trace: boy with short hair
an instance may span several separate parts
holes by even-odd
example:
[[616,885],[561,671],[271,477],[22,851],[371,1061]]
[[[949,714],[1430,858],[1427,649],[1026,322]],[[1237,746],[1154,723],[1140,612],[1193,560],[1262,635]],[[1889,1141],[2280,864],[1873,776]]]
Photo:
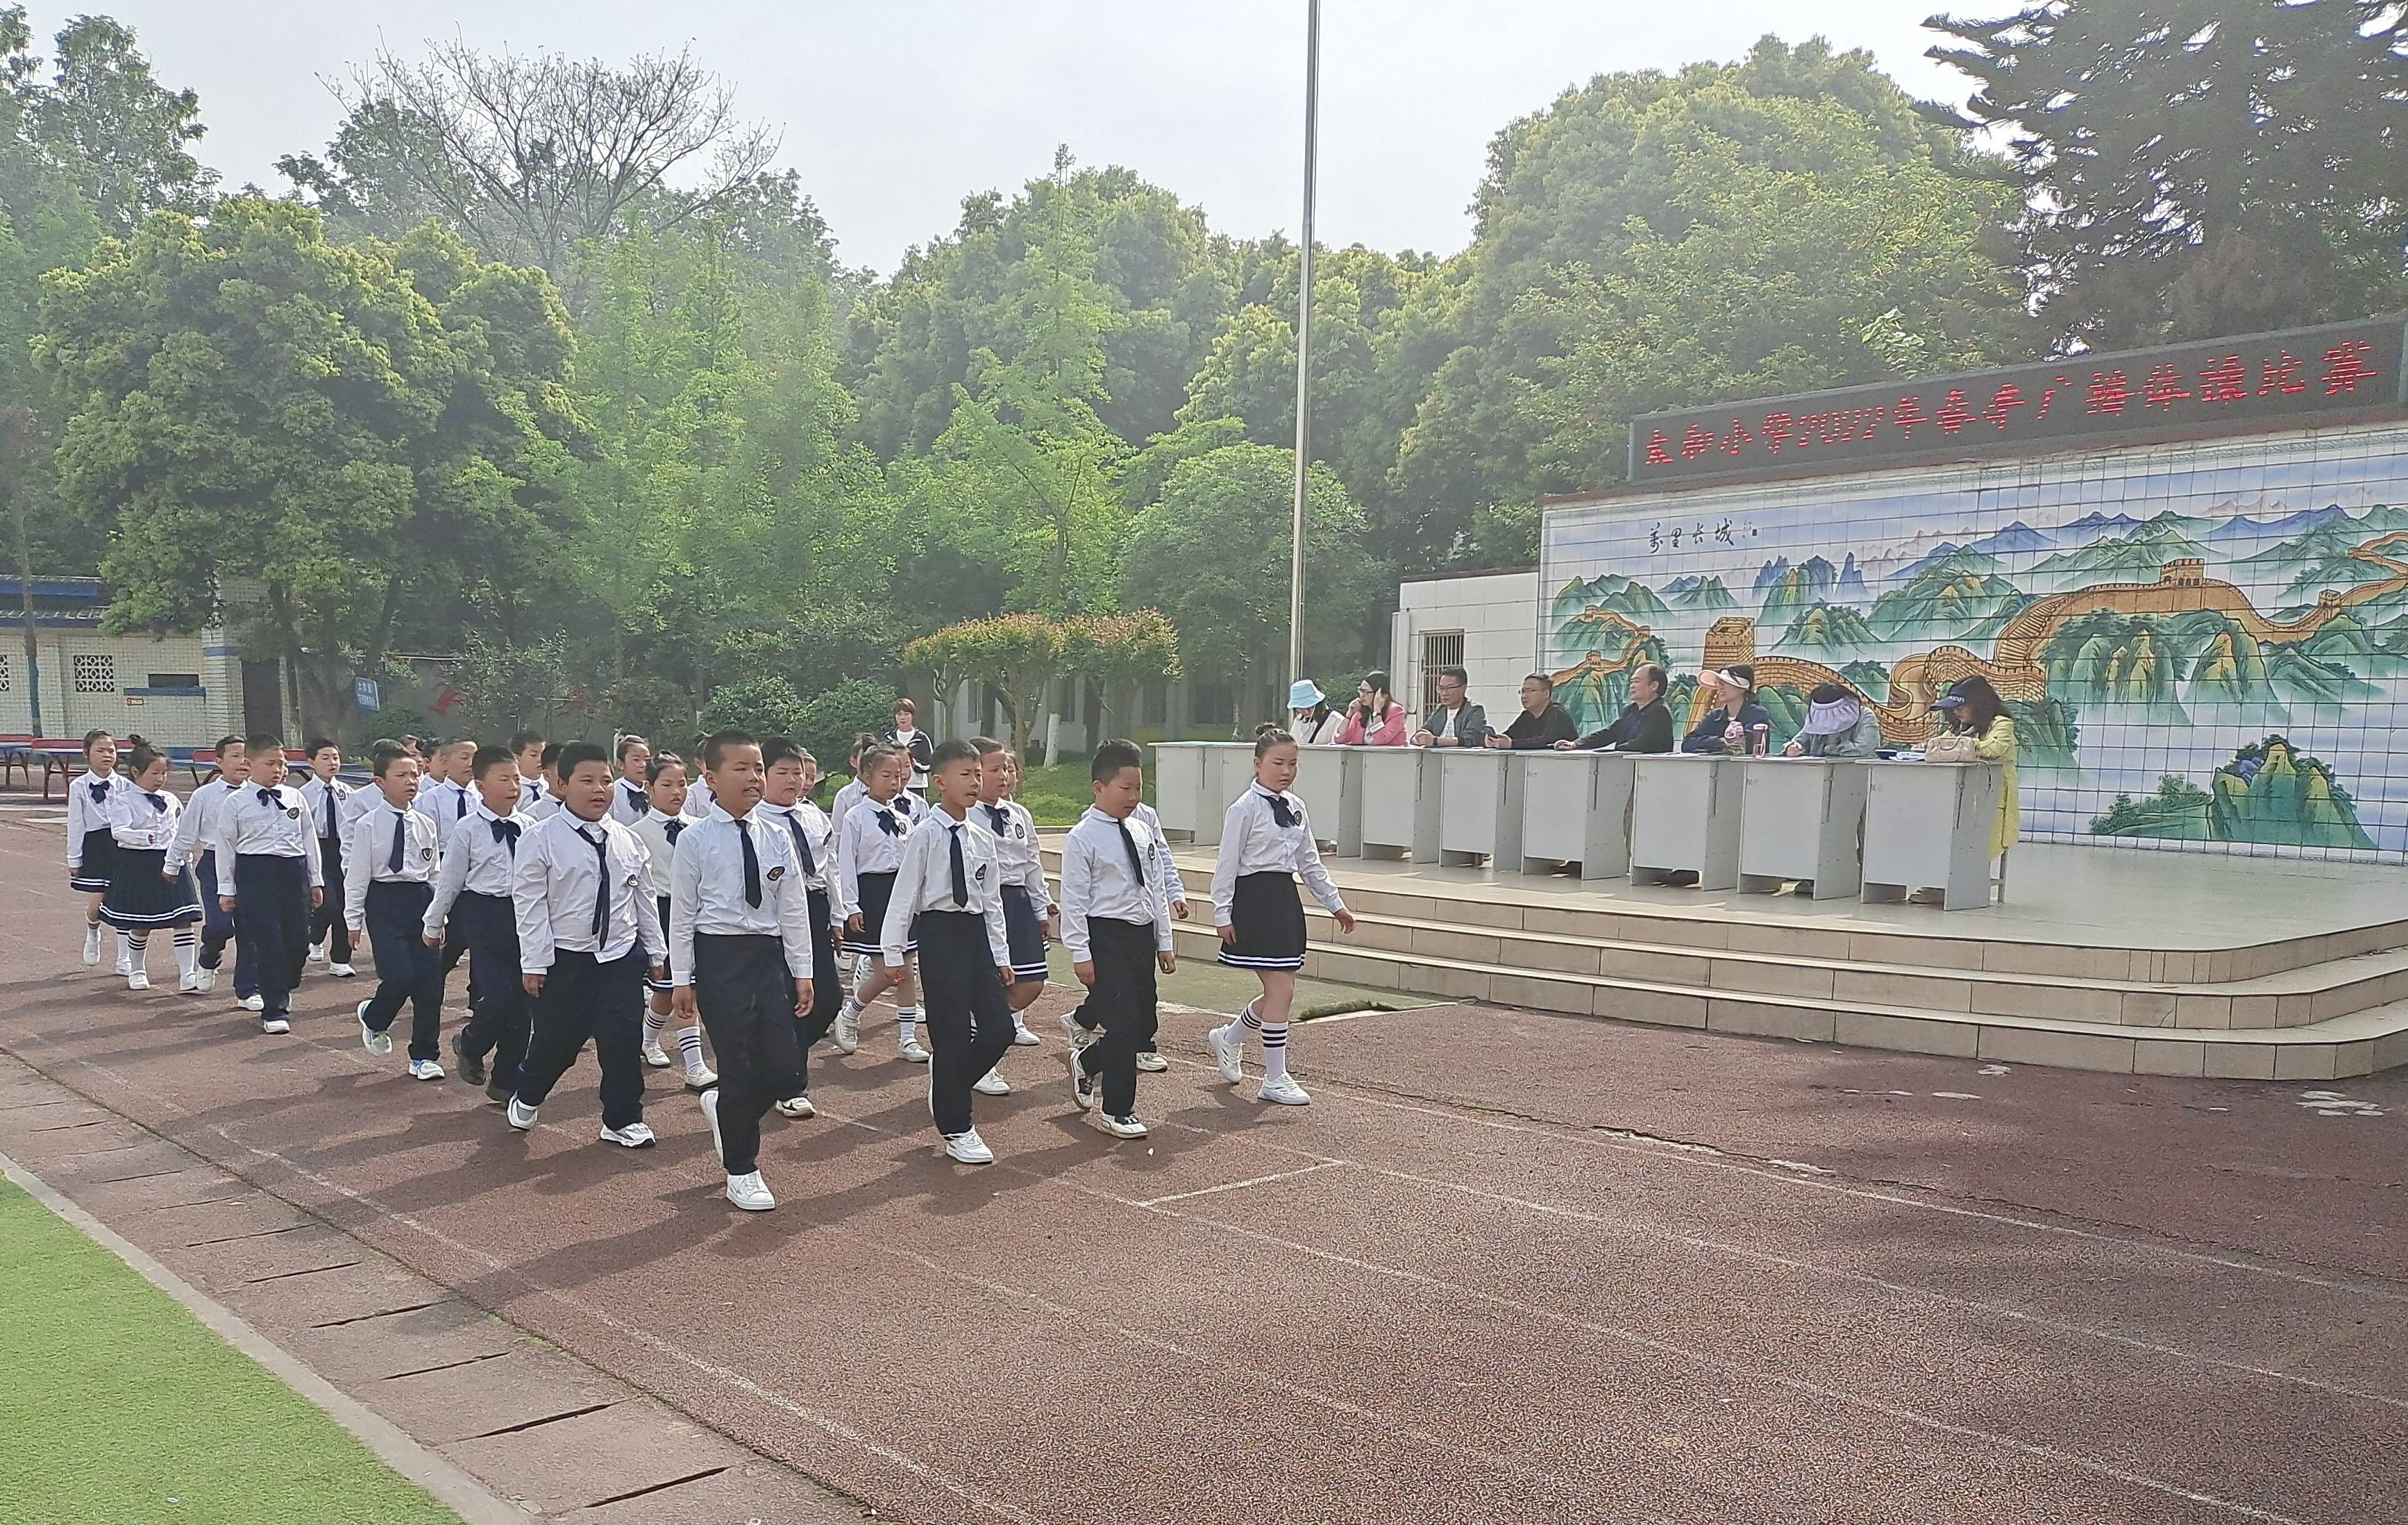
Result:
[[[163,867],[163,875],[172,881],[189,865],[193,869],[204,910],[204,922],[197,968],[180,981],[179,989],[194,994],[213,990],[226,943],[234,939],[234,920],[222,905],[218,890],[218,859],[214,848],[217,824],[226,798],[249,780],[242,737],[229,735],[219,739],[215,749],[217,776],[194,791],[179,822]],[[234,978],[236,1001],[251,1010],[257,992],[251,951],[247,945],[237,945]]]
[[523,985],[512,897],[513,870],[521,838],[537,824],[517,810],[523,793],[511,751],[499,745],[478,748],[469,766],[479,795],[477,805],[448,828],[434,890],[420,930],[423,942],[430,949],[444,948],[449,940],[466,947],[470,960],[472,997],[468,1019],[455,1030],[452,1048],[462,1080],[484,1086],[489,1101],[507,1102],[515,1090],[528,1041],[529,1003]]
[[532,1130],[549,1091],[591,1040],[601,1070],[602,1141],[632,1148],[651,1147],[655,1136],[642,1118],[644,1067],[639,1054],[644,971],[663,969],[666,943],[652,901],[643,892],[644,848],[625,827],[608,817],[613,781],[607,753],[599,744],[580,741],[564,744],[557,764],[562,782],[554,813],[521,837],[513,870],[512,899],[521,955],[523,986],[535,1000],[531,1035],[518,1086],[506,1110],[510,1128]]
[[1135,1114],[1138,1052],[1153,1043],[1158,1020],[1155,970],[1168,974],[1176,970],[1168,908],[1153,869],[1154,829],[1132,821],[1143,790],[1142,756],[1135,742],[1113,739],[1098,746],[1090,770],[1094,803],[1066,837],[1062,850],[1060,903],[1063,940],[1102,1032],[1096,1042],[1066,1054],[1076,1106],[1090,1113],[1091,1125],[1115,1138],[1144,1137],[1148,1129]]
[[351,964],[351,938],[344,914],[346,897],[342,874],[343,833],[346,822],[344,803],[355,790],[337,777],[343,758],[339,744],[331,738],[312,739],[308,747],[312,773],[301,786],[320,832],[320,854],[326,879],[324,900],[313,914],[308,961],[329,960],[329,972],[341,979],[356,976]]
[[421,931],[437,869],[438,832],[435,820],[417,808],[419,763],[405,752],[383,757],[375,775],[380,802],[353,819],[343,839],[344,922],[354,933],[366,932],[375,951],[380,985],[356,1010],[364,1048],[374,1057],[386,1057],[393,1049],[390,1029],[406,1001],[413,1011],[408,1073],[417,1081],[438,1081],[446,1074],[437,1060],[443,974],[438,954],[423,943]]
[[715,798],[710,814],[681,833],[672,861],[672,1010],[688,1022],[700,1017],[718,1060],[719,1080],[699,1101],[726,1175],[726,1200],[744,1211],[768,1211],[777,1205],[758,1169],[759,1124],[773,1102],[801,1090],[796,1019],[813,1002],[810,915],[807,891],[792,839],[782,827],[756,817],[763,786],[760,745],[741,731],[723,731],[706,740],[701,755]]
[[832,967],[823,971],[823,959],[834,963],[829,905],[824,893],[824,873],[833,861],[833,840],[818,812],[805,798],[811,778],[810,755],[790,738],[770,737],[759,743],[763,765],[762,793],[752,817],[766,828],[774,828],[787,839],[801,876],[812,923],[813,992],[797,1009],[799,1057],[796,1089],[777,1100],[777,1110],[787,1118],[806,1118],[817,1115],[809,1096],[808,1053],[832,1028],[842,994]]
[[547,742],[540,732],[523,728],[512,736],[509,744],[514,757],[522,793],[520,811],[524,813],[544,796],[543,776]]
[[249,783],[225,797],[219,818],[217,846],[224,855],[219,885],[219,904],[235,918],[236,937],[252,951],[263,1033],[277,1035],[290,1032],[289,1000],[305,964],[311,914],[322,899],[323,876],[317,828],[300,791],[286,784],[286,764],[280,737],[265,732],[248,736],[243,746],[250,765]]
[[560,811],[566,791],[566,780],[562,770],[562,757],[566,742],[552,741],[544,745],[538,755],[538,792],[535,798],[521,807],[524,813],[538,821],[549,819]]

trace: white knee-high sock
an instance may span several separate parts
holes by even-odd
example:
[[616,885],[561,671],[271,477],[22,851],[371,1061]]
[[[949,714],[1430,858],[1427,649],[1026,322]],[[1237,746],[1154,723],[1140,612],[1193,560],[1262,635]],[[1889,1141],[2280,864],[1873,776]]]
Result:
[[699,1074],[704,1070],[702,1031],[697,1026],[679,1029],[676,1036],[684,1072],[688,1076]]
[[139,933],[122,929],[119,933],[121,963],[138,968],[141,964],[144,953],[147,947],[147,932]]
[[1287,1072],[1287,1043],[1288,1023],[1260,1024],[1261,1046],[1267,1082],[1285,1075]]
[[173,941],[175,955],[179,975],[191,975],[197,967],[198,942],[192,927],[179,927],[174,930]]
[[900,1040],[908,1042],[916,1039],[916,1029],[920,1019],[920,1011],[917,1005],[898,1005],[898,1033]]
[[654,1013],[647,1009],[642,1020],[642,1045],[647,1051],[657,1045],[669,1019],[666,1014]]

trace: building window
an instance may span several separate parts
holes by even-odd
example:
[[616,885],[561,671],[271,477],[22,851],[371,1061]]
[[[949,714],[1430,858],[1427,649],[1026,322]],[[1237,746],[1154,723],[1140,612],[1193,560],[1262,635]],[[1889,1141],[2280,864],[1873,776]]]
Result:
[[1235,724],[1236,698],[1233,686],[1225,683],[1197,683],[1191,689],[1191,719],[1197,724],[1209,726],[1226,726]]
[[1436,708],[1439,702],[1436,684],[1439,671],[1444,667],[1463,665],[1465,634],[1458,630],[1448,632],[1431,632],[1423,634],[1420,659],[1421,709],[1426,712]]
[[118,692],[118,686],[113,655],[76,654],[72,658],[71,675],[73,691],[78,694],[104,694]]
[[0,654],[0,693],[11,692],[11,659],[7,654]]
[[147,686],[153,689],[197,688],[201,686],[199,675],[195,673],[152,672],[147,675]]

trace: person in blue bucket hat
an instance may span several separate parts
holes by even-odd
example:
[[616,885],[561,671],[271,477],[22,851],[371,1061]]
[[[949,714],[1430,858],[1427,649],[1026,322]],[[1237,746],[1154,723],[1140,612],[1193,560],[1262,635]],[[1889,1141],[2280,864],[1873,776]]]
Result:
[[1292,717],[1291,731],[1299,743],[1311,745],[1334,744],[1343,723],[1343,717],[1332,710],[1320,687],[1312,679],[1298,679],[1291,686],[1287,700]]

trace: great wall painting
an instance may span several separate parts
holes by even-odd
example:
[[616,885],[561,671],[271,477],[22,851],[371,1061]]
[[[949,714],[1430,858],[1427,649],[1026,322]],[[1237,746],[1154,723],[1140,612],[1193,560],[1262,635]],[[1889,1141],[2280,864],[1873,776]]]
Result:
[[2393,427],[1923,472],[1914,483],[1878,476],[1650,495],[1555,511],[1547,517],[1542,641],[1563,700],[1584,727],[1603,723],[1626,701],[1629,669],[1649,659],[1672,669],[1676,713],[1698,704],[1696,669],[1751,660],[1779,735],[1794,728],[1811,687],[1836,679],[1874,705],[1889,741],[1912,746],[1934,727],[1927,704],[1962,675],[1984,674],[2008,700],[2019,725],[2027,831],[2048,838],[2358,856],[2408,854],[2408,428]]

